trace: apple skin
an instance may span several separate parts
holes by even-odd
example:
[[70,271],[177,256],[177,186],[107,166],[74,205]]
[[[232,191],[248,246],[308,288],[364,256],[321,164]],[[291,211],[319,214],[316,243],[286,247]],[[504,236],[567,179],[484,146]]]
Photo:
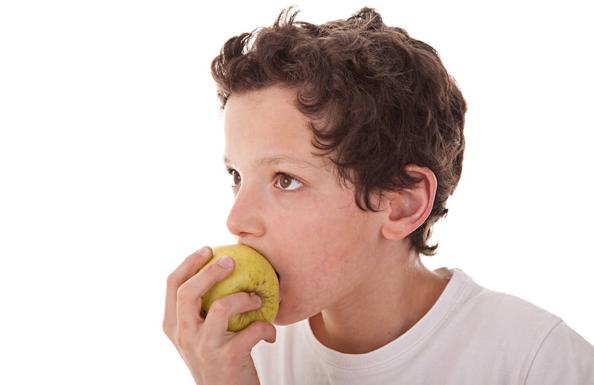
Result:
[[239,314],[232,315],[229,319],[227,331],[237,332],[246,328],[254,321],[259,320],[272,323],[278,312],[279,306],[279,282],[275,270],[265,257],[253,248],[242,244],[233,244],[213,247],[213,257],[203,268],[214,263],[224,256],[228,256],[234,259],[234,270],[230,275],[210,288],[202,297],[201,316],[205,317],[213,303],[218,299],[237,292],[253,292],[260,296],[262,303],[260,309]]

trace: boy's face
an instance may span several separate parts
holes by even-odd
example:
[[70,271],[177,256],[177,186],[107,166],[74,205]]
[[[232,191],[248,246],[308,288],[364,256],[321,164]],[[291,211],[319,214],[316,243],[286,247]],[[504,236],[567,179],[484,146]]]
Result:
[[[380,240],[380,229],[383,218],[382,213],[363,212],[356,206],[352,186],[346,189],[340,186],[327,159],[310,155],[315,149],[310,143],[313,137],[307,126],[307,119],[291,104],[295,93],[275,86],[261,90],[231,95],[224,110],[225,144],[225,156],[228,167],[235,170],[230,178],[235,197],[227,222],[228,229],[237,236],[237,241],[257,249],[266,256],[280,275],[281,305],[275,324],[284,325],[302,320],[333,306],[357,306],[350,303],[354,289],[373,277],[373,259]],[[296,164],[283,161],[273,164],[257,161],[274,156],[286,156],[303,163]]]

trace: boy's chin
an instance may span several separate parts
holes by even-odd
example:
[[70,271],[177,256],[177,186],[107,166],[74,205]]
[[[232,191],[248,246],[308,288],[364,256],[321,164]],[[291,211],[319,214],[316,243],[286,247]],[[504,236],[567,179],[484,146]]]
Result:
[[289,309],[281,302],[279,308],[277,315],[271,323],[278,326],[285,326],[299,322],[304,320],[308,318],[308,317],[301,314],[290,313]]

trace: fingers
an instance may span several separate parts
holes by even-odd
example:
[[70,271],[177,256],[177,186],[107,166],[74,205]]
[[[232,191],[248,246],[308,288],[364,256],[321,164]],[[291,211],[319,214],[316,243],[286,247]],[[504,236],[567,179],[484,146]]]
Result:
[[276,341],[276,328],[270,323],[263,321],[255,321],[242,331],[238,333],[234,336],[234,339],[239,346],[243,347],[247,347],[251,350],[260,340],[265,340],[268,342],[272,343]]
[[259,309],[261,306],[261,298],[255,293],[240,292],[228,295],[217,300],[211,305],[207,316],[202,326],[202,332],[211,335],[224,335],[227,331],[229,318],[234,315]]
[[177,324],[177,300],[178,290],[180,286],[194,275],[212,258],[212,250],[206,246],[205,247],[189,256],[168,276],[165,303],[165,309],[163,323],[163,328],[166,334],[170,336]]
[[[276,340],[276,329],[272,324],[262,321],[256,321],[240,332],[236,333],[231,333],[227,331],[229,319],[235,315],[259,309],[261,305],[261,300],[259,296],[243,292],[231,294],[215,301],[210,308],[207,317],[203,320],[200,316],[200,311],[202,304],[202,297],[211,287],[231,274],[234,268],[234,264],[232,258],[230,266],[226,267],[218,263],[207,264],[212,258],[212,250],[206,247],[189,256],[168,276],[163,327],[165,332],[185,360],[194,357],[213,357],[217,355],[212,352],[218,352],[226,346],[227,351],[239,352],[248,356],[252,348],[262,339],[272,342]],[[200,367],[204,366],[201,362]]]
[[197,335],[198,329],[200,325],[204,322],[200,317],[200,311],[202,303],[202,297],[213,285],[227,277],[233,271],[233,265],[229,266],[224,266],[217,262],[206,267],[193,276],[180,286],[177,292],[177,306],[176,311],[178,330],[178,335],[183,339],[190,339]]

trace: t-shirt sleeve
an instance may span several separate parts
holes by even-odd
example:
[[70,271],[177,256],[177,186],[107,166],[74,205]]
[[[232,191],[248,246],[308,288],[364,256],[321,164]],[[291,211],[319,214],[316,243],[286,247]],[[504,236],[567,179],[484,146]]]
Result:
[[561,384],[568,385],[594,385],[594,346],[570,328],[561,320],[551,331],[543,341],[535,356],[526,378],[525,385],[557,385]]

